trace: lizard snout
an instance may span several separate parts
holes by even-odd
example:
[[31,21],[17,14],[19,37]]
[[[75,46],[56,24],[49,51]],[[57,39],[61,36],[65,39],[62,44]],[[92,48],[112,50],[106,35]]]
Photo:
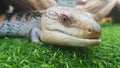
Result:
[[100,26],[93,26],[93,27],[89,25],[88,25],[86,26],[85,27],[85,31],[83,37],[89,39],[96,39],[100,37],[101,35],[101,30]]

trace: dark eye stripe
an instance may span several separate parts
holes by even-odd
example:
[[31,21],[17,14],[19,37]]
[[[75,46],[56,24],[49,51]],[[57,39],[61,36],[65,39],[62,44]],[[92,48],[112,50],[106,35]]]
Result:
[[0,26],[2,26],[6,18],[6,14],[2,14],[1,16],[0,14]]

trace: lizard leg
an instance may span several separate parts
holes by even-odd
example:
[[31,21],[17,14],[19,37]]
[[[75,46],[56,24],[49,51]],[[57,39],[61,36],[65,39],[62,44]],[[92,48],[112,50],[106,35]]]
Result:
[[42,30],[38,28],[35,28],[31,29],[31,30],[29,34],[29,38],[30,42],[39,42],[40,41],[40,37],[42,32]]
[[[110,14],[110,13],[115,6],[116,6],[117,0],[92,0],[90,1],[82,8],[79,9],[81,10],[89,12],[93,14],[96,21],[99,21],[103,18]],[[78,9],[80,8],[78,8],[76,8]]]
[[110,14],[110,13],[115,6],[117,2],[117,0],[111,0],[105,7],[96,13],[94,15],[95,20],[99,21],[100,20]]

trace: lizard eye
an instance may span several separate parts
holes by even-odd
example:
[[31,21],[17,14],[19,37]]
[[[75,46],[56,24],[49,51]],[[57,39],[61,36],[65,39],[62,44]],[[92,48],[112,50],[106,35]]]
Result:
[[62,14],[61,17],[61,22],[64,23],[71,21],[70,20],[68,16],[64,14]]

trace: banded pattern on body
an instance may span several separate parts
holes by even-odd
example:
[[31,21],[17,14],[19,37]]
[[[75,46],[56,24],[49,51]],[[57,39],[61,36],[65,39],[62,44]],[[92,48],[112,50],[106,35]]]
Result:
[[23,12],[19,12],[15,13],[11,13],[5,14],[0,15],[0,36],[14,36],[12,37],[19,36],[21,37],[28,36],[29,31],[33,28],[36,27],[36,28],[40,28],[41,22],[40,24],[40,20],[41,14],[38,12],[31,12],[27,13]]
[[25,13],[23,12],[1,15],[0,20],[1,18],[0,35],[0,36],[4,36],[19,37],[24,37],[29,36],[30,41],[33,42],[39,42],[41,41],[48,44],[59,45],[64,46],[62,45],[68,46],[81,47],[90,46],[94,46],[100,44],[101,40],[100,38],[101,32],[101,28],[94,19],[92,15],[90,13],[81,11],[81,13],[79,10],[72,8],[68,7],[56,6],[57,7],[52,7],[44,11],[42,12],[44,12],[40,18],[40,10],[39,12]]

